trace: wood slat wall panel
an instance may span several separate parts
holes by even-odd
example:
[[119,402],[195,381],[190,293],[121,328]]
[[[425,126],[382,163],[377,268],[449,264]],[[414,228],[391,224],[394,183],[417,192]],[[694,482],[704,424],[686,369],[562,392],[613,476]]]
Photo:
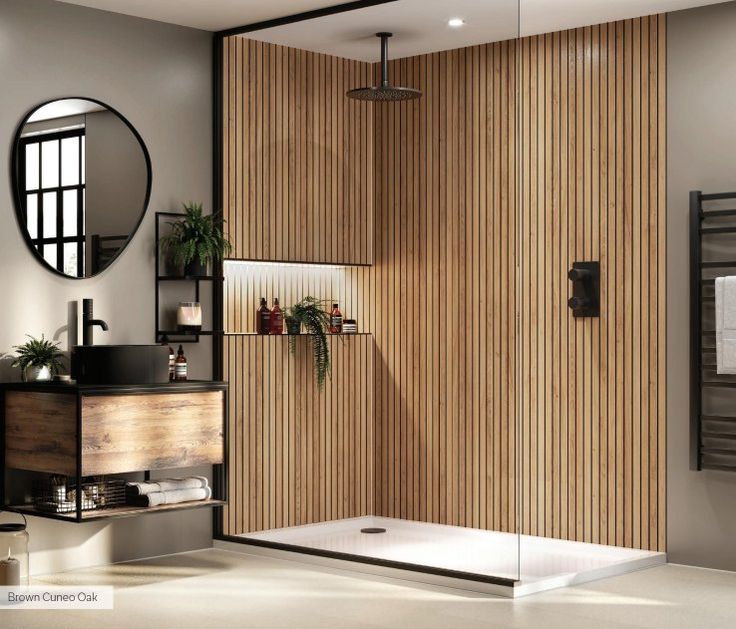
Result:
[[[664,549],[664,376],[661,366],[665,325],[663,299],[665,197],[660,182],[664,175],[664,17],[653,17],[523,39],[517,43],[484,46],[392,62],[392,70],[404,80],[417,72],[424,99],[411,105],[380,105],[376,111],[376,160],[385,167],[378,180],[376,231],[376,280],[382,294],[402,312],[419,312],[420,325],[400,330],[376,316],[377,370],[377,504],[385,515],[507,530],[515,529],[515,398],[520,402],[520,509],[524,533],[646,548]],[[565,304],[569,289],[566,274],[574,260],[602,260],[602,318],[575,321]],[[420,453],[413,452],[416,421],[438,422],[437,441],[421,441]],[[514,314],[519,306],[520,389],[514,388],[515,346]],[[427,382],[425,407],[413,407],[414,381]],[[420,207],[404,195],[418,180]],[[521,266],[519,302],[514,299],[515,263]],[[487,430],[486,449],[479,448],[476,424]],[[471,326],[457,325],[466,308],[474,315]],[[428,474],[425,491],[416,491],[415,477]],[[405,348],[419,348],[418,372]],[[514,142],[516,105],[520,119],[520,145]],[[513,204],[516,171],[520,174],[518,207]],[[518,227],[520,257],[513,249]],[[424,241],[414,248],[416,233]]]
[[241,37],[229,37],[224,40],[223,61],[224,84],[223,113],[223,212],[234,259],[276,260],[368,264],[372,263],[373,209],[373,117],[370,104],[344,98],[345,90],[370,83],[373,70],[370,64],[259,42]]
[[[227,292],[228,330],[250,331],[259,293],[288,302],[309,293],[338,300],[376,340],[368,432],[360,463],[346,469],[340,455],[346,435],[339,426],[350,398],[324,402],[325,424],[302,427],[300,479],[318,468],[335,491],[302,494],[287,483],[287,501],[305,523],[330,512],[338,516],[354,475],[370,466],[372,483],[361,483],[374,514],[508,531],[577,540],[663,550],[665,546],[665,310],[665,19],[662,15],[391,61],[396,81],[423,89],[424,98],[409,103],[373,105],[371,120],[339,125],[332,131],[339,146],[363,141],[362,187],[375,191],[374,258],[373,268],[298,272],[297,277],[272,270],[228,276]],[[362,239],[349,214],[339,212],[345,199],[368,198],[333,161],[323,174],[339,182],[320,203],[321,212],[284,215],[285,223],[321,242],[339,242],[344,229]],[[570,290],[566,274],[574,260],[601,260],[601,318],[575,321],[565,304]],[[245,369],[250,388],[242,393],[247,413],[261,412],[272,378],[254,344],[228,353],[236,384]],[[270,453],[251,446],[269,432],[261,420],[239,427],[249,436],[238,475],[256,479]],[[333,96],[309,102],[309,115],[319,120],[314,108],[324,107],[326,119],[341,109],[349,62],[335,60],[325,66],[325,80],[342,76]],[[261,499],[250,497],[249,531],[267,527]],[[313,408],[308,392],[292,385],[284,408]],[[294,81],[304,81],[312,54],[295,51]],[[320,161],[308,161],[309,171],[293,185],[306,195],[310,178],[320,176]],[[232,210],[231,229],[250,229],[251,214]],[[321,430],[333,435],[324,451],[304,447]],[[304,118],[304,89],[293,91],[295,116]],[[314,147],[302,136],[295,145],[295,162]],[[341,388],[354,381],[341,369],[335,380]],[[235,96],[225,100],[226,115],[234,105]],[[258,126],[261,112],[248,111]]]
[[289,353],[287,337],[228,335],[224,341],[224,360],[230,385],[229,407],[229,442],[231,463],[228,504],[223,515],[224,533],[230,535],[374,513],[373,396],[373,338],[369,335],[329,337],[333,374],[321,392],[316,386],[311,351],[307,337],[299,338],[294,356]]
[[[661,550],[665,548],[665,424],[663,355],[665,344],[664,280],[665,254],[664,230],[666,201],[661,183],[665,172],[665,16],[656,16],[523,39],[520,48],[522,144],[521,194],[522,340],[522,424],[523,531],[531,534]],[[601,260],[601,318],[573,320],[565,302],[568,291],[566,273],[574,260]]]
[[375,271],[378,302],[374,333],[376,341],[376,503],[379,515],[510,531],[516,529],[515,388],[515,210],[514,198],[516,49],[514,43],[505,42],[393,61],[390,70],[397,79],[423,90],[424,98],[407,104],[375,104],[377,194]]

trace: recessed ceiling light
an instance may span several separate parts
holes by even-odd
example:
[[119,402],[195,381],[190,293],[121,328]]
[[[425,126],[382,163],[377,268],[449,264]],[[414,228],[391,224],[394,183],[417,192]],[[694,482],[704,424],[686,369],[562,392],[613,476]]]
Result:
[[448,21],[448,25],[455,28],[463,26],[465,23],[463,19],[459,18],[453,18],[449,20]]

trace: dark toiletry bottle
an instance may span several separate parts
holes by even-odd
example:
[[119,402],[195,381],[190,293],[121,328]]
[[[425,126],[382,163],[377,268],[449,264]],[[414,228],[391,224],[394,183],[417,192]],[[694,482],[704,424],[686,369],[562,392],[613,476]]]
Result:
[[256,333],[265,335],[269,334],[271,330],[271,312],[268,308],[266,298],[261,297],[260,306],[257,311],[256,318]]
[[330,315],[330,324],[329,329],[332,334],[338,334],[342,332],[343,320],[342,314],[339,308],[337,303],[334,303],[332,311]]
[[283,334],[284,319],[283,312],[280,307],[278,298],[274,298],[273,305],[271,312],[271,334],[278,335]]
[[175,362],[175,380],[179,381],[183,381],[187,380],[188,365],[186,357],[185,357],[182,345],[179,345],[177,356]]

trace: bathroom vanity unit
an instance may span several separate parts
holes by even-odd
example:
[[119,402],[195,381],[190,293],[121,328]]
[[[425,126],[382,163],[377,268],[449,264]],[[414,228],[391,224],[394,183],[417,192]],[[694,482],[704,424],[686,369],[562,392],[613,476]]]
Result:
[[[151,512],[223,506],[227,492],[227,384],[223,382],[189,381],[142,385],[74,385],[50,383],[16,383],[0,385],[2,416],[2,504],[4,509],[32,515],[76,522],[137,515]],[[204,500],[145,507],[127,505],[119,499],[126,480],[148,479],[152,476],[183,476],[183,469],[210,465],[213,471],[212,497]],[[63,497],[40,499],[38,487],[42,485],[50,492],[57,491],[62,478],[72,490],[63,489]],[[114,487],[117,494],[106,501],[96,496]]]

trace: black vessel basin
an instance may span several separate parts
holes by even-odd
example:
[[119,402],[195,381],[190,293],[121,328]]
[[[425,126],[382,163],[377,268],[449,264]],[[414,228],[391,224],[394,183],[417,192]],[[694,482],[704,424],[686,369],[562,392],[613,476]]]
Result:
[[169,382],[169,348],[164,345],[100,345],[86,346],[82,345],[73,347],[71,354],[71,365],[72,377],[80,384],[120,385],[125,384],[161,384]]

